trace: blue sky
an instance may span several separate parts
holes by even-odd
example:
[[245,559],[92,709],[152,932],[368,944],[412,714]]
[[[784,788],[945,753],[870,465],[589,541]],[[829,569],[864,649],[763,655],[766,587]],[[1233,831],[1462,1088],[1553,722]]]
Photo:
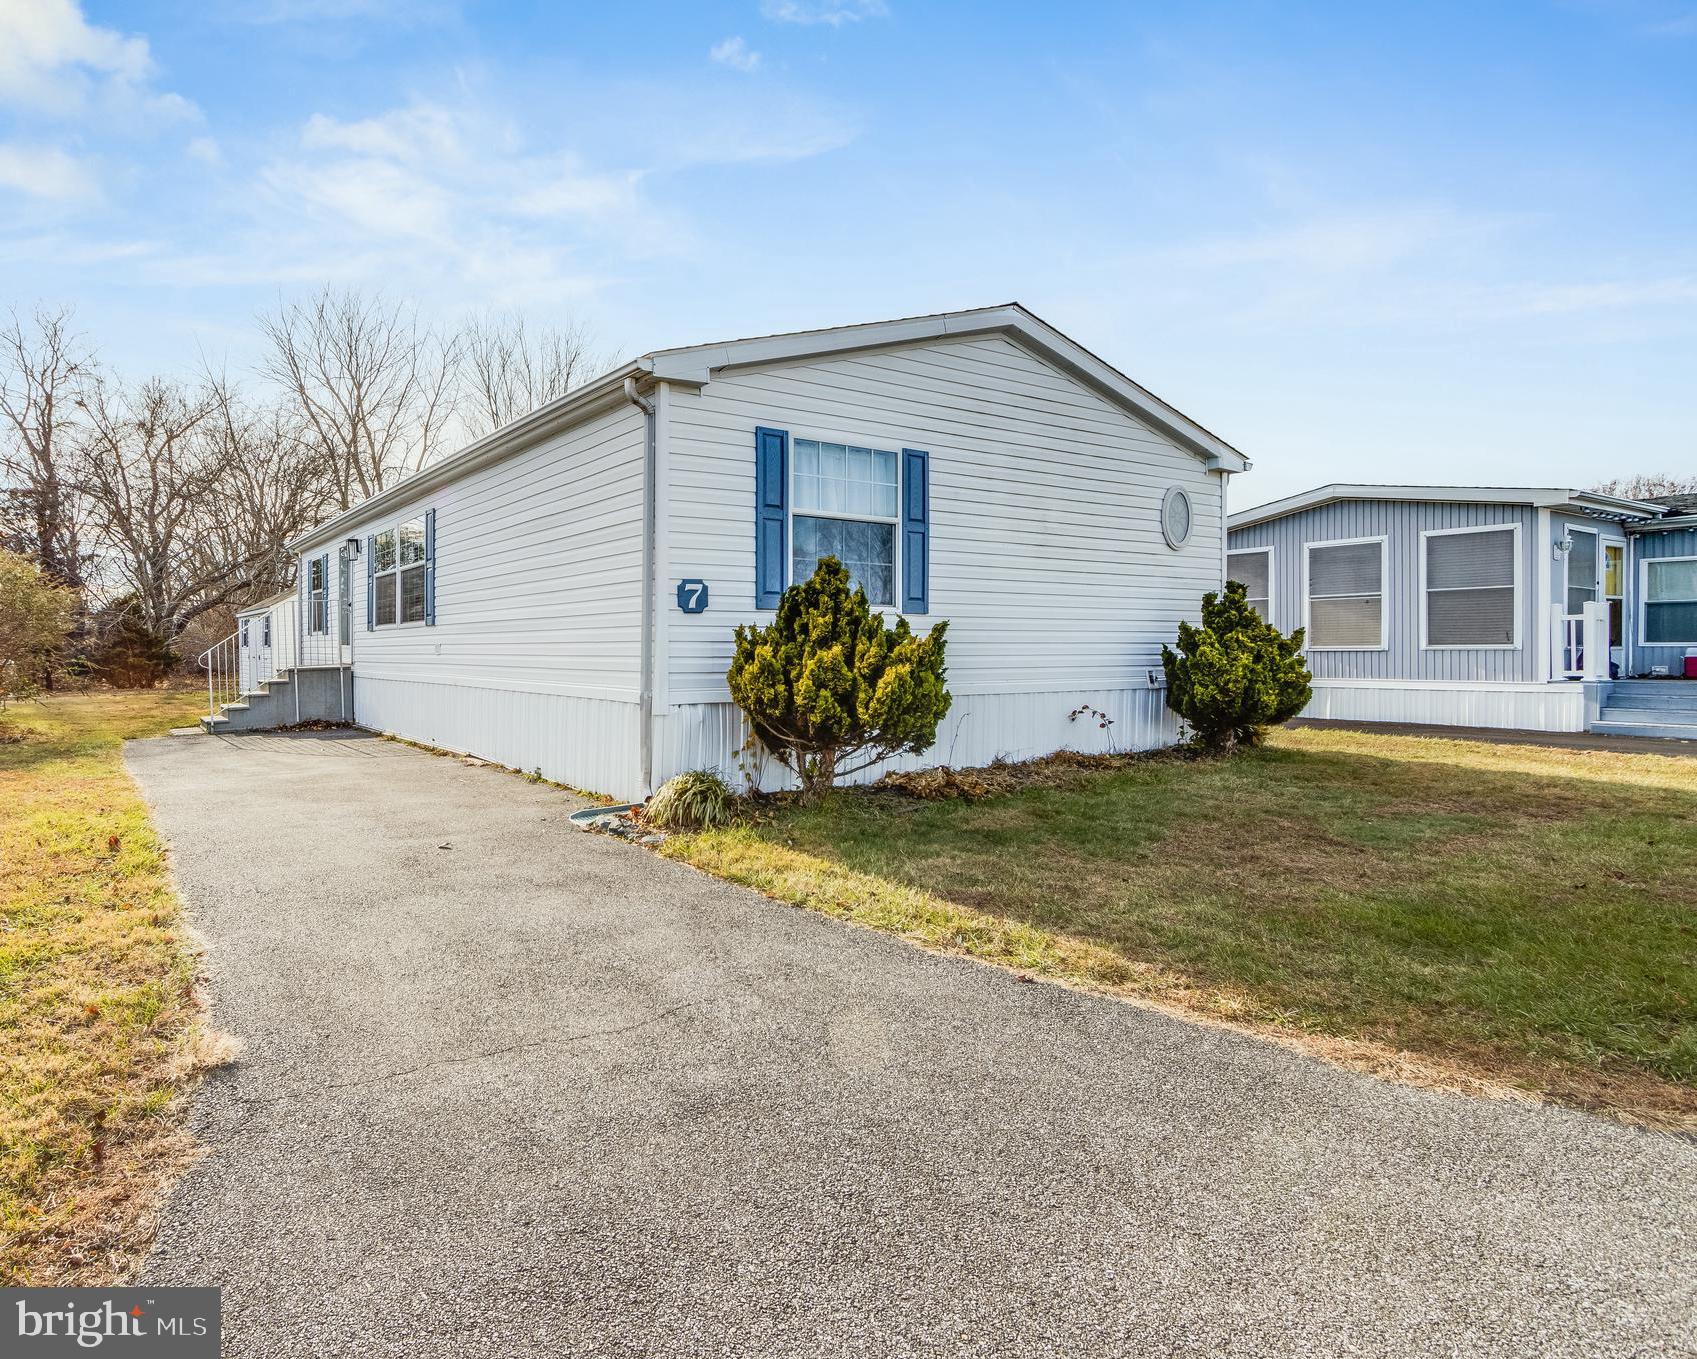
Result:
[[324,282],[379,288],[445,320],[480,306],[519,307],[537,322],[580,319],[612,355],[705,339],[1019,300],[1241,448],[1258,464],[1233,490],[1241,506],[1333,479],[1578,484],[1633,470],[1697,473],[1697,0],[1582,0],[1519,4],[929,4],[914,0],[780,0],[629,6],[327,0],[9,1],[0,6],[0,303],[69,302],[111,363],[127,373],[188,371],[205,354],[241,370],[255,360],[254,314]]

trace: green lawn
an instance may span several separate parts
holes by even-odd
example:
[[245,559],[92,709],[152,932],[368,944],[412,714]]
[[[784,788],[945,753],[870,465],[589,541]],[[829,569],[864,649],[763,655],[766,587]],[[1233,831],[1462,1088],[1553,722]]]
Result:
[[1061,770],[1044,786],[976,802],[925,802],[892,792],[840,792],[814,810],[787,808],[749,827],[669,840],[664,852],[782,899],[1040,975],[1165,1003],[1307,1040],[1350,1039],[1362,1064],[1388,1066],[1386,1049],[1413,1054],[1432,1071],[1504,1081],[1574,1103],[1686,1127],[1697,1119],[1697,761],[1374,735],[1311,728],[1278,733],[1267,748],[1226,761],[1149,760],[1111,771]]
[[203,691],[81,694],[12,708],[0,715],[0,1045],[0,1284],[99,1283],[121,1274],[146,1239],[148,1220],[164,1179],[186,1153],[176,1100],[201,1058],[196,1010],[191,998],[194,970],[159,842],[140,796],[121,765],[121,740],[191,723],[205,707]]

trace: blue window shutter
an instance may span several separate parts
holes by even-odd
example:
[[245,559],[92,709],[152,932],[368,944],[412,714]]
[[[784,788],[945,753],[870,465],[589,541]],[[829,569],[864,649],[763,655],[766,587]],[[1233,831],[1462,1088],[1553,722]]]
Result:
[[788,505],[788,435],[786,431],[761,427],[756,429],[756,502],[755,547],[756,608],[773,609],[777,607],[787,580],[786,536]]
[[366,629],[371,632],[375,627],[375,535],[368,535],[365,547],[367,566],[366,599],[367,604],[366,617]]
[[902,494],[903,571],[902,612],[922,614],[928,613],[929,581],[929,525],[928,452],[903,449]]
[[435,600],[436,578],[436,512],[434,508],[427,510],[425,517],[425,612],[424,621],[427,626],[433,626],[436,620]]

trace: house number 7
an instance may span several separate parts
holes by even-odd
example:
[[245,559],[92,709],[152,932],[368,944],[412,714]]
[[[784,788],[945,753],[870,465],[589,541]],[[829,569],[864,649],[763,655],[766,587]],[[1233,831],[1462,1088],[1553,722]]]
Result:
[[709,601],[709,590],[706,582],[699,579],[683,579],[677,587],[677,600],[680,610],[687,614],[699,614],[707,609]]

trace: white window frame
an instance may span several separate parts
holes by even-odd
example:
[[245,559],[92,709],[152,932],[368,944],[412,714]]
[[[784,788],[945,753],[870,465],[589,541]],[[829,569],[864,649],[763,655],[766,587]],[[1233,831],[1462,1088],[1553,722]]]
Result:
[[[307,602],[306,632],[311,636],[326,635],[329,630],[330,594],[330,574],[328,553],[314,555],[306,560],[307,580],[306,598]],[[313,569],[321,567],[322,588],[314,591],[312,584]],[[322,614],[318,609],[322,601]]]
[[1275,549],[1273,544],[1259,547],[1239,548],[1227,547],[1225,580],[1230,580],[1230,557],[1258,553],[1266,555],[1267,561],[1267,622],[1274,625],[1276,592],[1275,561]]
[[[1649,597],[1648,579],[1650,566],[1655,563],[1697,562],[1697,554],[1640,558],[1640,576],[1638,596],[1638,640],[1636,644],[1638,648],[1663,648],[1697,646],[1697,638],[1681,640],[1655,641],[1648,640],[1648,608],[1652,602]],[[1688,602],[1684,601],[1654,601],[1659,602]]]
[[[1610,641],[1611,650],[1623,650],[1627,641],[1627,628],[1628,614],[1626,608],[1630,555],[1626,541],[1622,539],[1603,538],[1599,546],[1601,557],[1599,569],[1600,579],[1600,598],[1606,609],[1615,601],[1619,600],[1621,607],[1621,637],[1619,642]],[[1620,593],[1611,595],[1608,591],[1608,554],[1611,549],[1620,552],[1621,566],[1619,577]]]
[[426,524],[427,512],[421,511],[368,530],[374,552],[377,537],[386,532],[393,532],[395,539],[395,566],[388,570],[373,570],[369,587],[375,592],[381,579],[391,576],[395,579],[395,620],[387,623],[381,621],[374,601],[371,607],[372,630],[415,628],[428,626],[428,594],[426,598],[425,615],[415,620],[402,620],[402,605],[401,576],[403,571],[428,568],[428,529],[424,529],[425,537],[420,540],[425,544],[426,556],[418,562],[404,565],[402,561],[402,525],[416,521],[421,525]]
[[[904,595],[902,563],[903,537],[901,516],[904,500],[905,459],[903,450],[910,445],[903,442],[893,449],[865,437],[798,431],[791,427],[787,452],[787,469],[785,540],[785,576],[791,585],[800,583],[794,579],[794,522],[797,516],[830,519],[846,522],[865,522],[891,525],[893,542],[892,571],[892,600],[888,605],[870,604],[874,611],[896,615],[901,614]],[[796,496],[797,464],[795,446],[798,441],[838,444],[848,447],[866,448],[878,452],[893,452],[896,460],[896,515],[892,517],[799,509]]]
[[[1419,579],[1421,630],[1421,651],[1499,651],[1520,650],[1523,645],[1522,615],[1523,603],[1523,572],[1521,535],[1519,523],[1512,523],[1428,530],[1420,532],[1419,557]],[[1506,531],[1512,535],[1513,597],[1513,641],[1506,643],[1480,644],[1434,644],[1429,641],[1429,603],[1427,538],[1485,533]],[[1469,589],[1502,587],[1463,587]]]
[[[1389,599],[1388,538],[1385,534],[1342,539],[1310,541],[1304,544],[1302,592],[1303,606],[1304,650],[1310,652],[1365,652],[1388,651]],[[1380,642],[1376,645],[1339,646],[1312,644],[1310,556],[1315,549],[1358,545],[1376,542],[1380,550],[1381,574],[1380,597]]]
[[245,649],[251,647],[250,636],[250,620],[244,618],[240,623],[240,646]]

